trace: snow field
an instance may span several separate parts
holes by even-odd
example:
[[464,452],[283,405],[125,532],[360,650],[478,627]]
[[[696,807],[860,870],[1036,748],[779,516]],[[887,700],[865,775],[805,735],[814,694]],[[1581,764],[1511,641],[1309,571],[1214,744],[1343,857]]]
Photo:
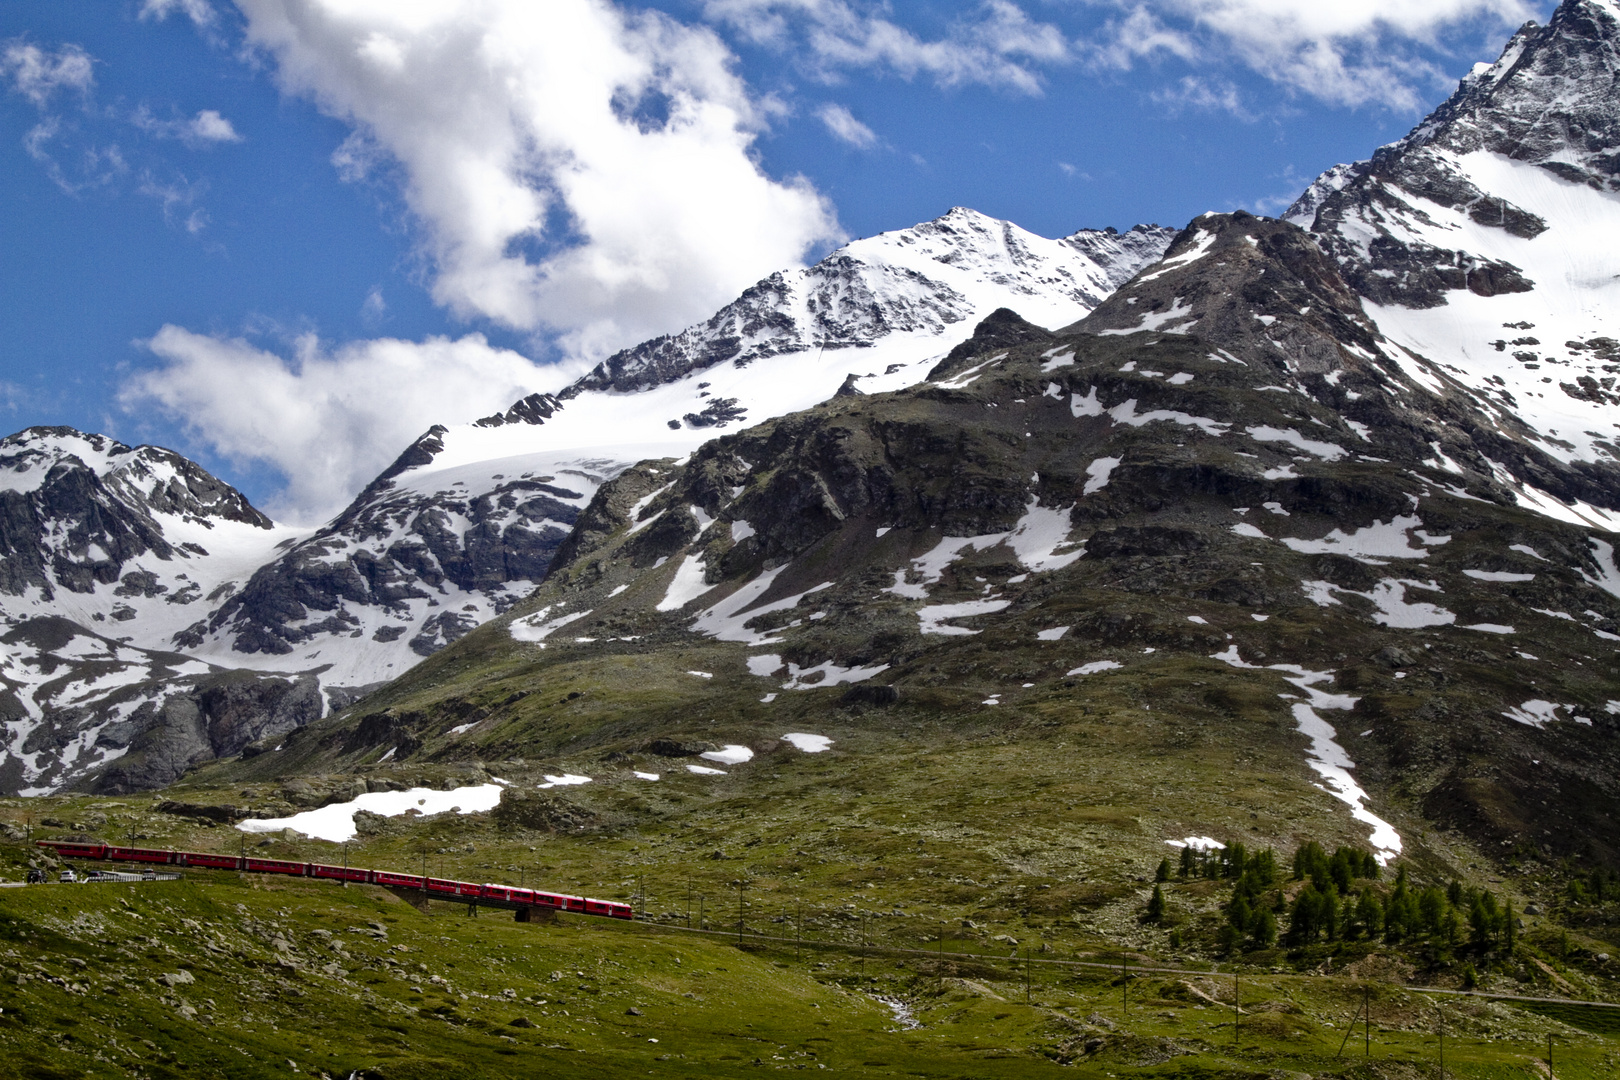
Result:
[[542,643],[555,631],[592,613],[592,608],[556,617],[547,621],[546,617],[555,605],[549,605],[540,610],[513,621],[509,626],[509,633],[517,641],[528,643]]
[[[1620,253],[1611,240],[1620,221],[1620,207],[1611,196],[1561,178],[1543,168],[1483,151],[1463,155],[1434,148],[1426,149],[1473,180],[1482,190],[1541,216],[1550,228],[1531,240],[1473,221],[1464,209],[1450,209],[1406,193],[1423,217],[1406,216],[1390,223],[1411,240],[1514,264],[1535,284],[1532,291],[1483,297],[1466,290],[1448,292],[1445,305],[1425,310],[1365,304],[1366,310],[1387,337],[1437,364],[1489,402],[1510,393],[1514,411],[1543,436],[1539,448],[1561,460],[1601,460],[1600,439],[1612,439],[1619,425],[1609,405],[1570,398],[1556,385],[1579,374],[1602,374],[1592,359],[1555,347],[1560,342],[1620,333]],[[1484,330],[1523,322],[1533,323],[1542,367],[1529,369],[1508,350],[1498,351],[1492,341],[1512,334]],[[1437,381],[1418,362],[1392,349],[1408,373],[1421,381]]]
[[677,610],[715,587],[704,582],[705,569],[700,554],[692,554],[683,559],[671,580],[664,597],[654,609],[661,612]]
[[1166,840],[1165,843],[1176,848],[1192,848],[1199,851],[1223,850],[1226,846],[1210,837],[1190,836],[1185,838]]
[[545,782],[536,786],[541,789],[569,786],[577,786],[593,782],[592,777],[568,773],[558,775],[544,774]]
[[354,814],[361,810],[389,817],[400,816],[414,809],[425,817],[447,812],[467,814],[491,810],[499,803],[502,787],[497,782],[442,791],[417,787],[403,792],[379,792],[367,793],[345,803],[336,803],[279,819],[249,819],[238,823],[237,828],[246,833],[263,833],[292,829],[309,837],[342,843],[355,837]]
[[725,765],[737,765],[750,761],[754,756],[753,751],[746,746],[735,744],[726,744],[721,750],[705,752],[698,756],[702,759]]
[[[1306,763],[1322,778],[1322,790],[1349,806],[1352,816],[1373,828],[1369,840],[1381,865],[1400,854],[1403,848],[1402,839],[1394,827],[1368,810],[1369,796],[1353,779],[1354,761],[1337,741],[1337,730],[1319,715],[1318,709],[1348,711],[1354,708],[1358,698],[1330,693],[1319,688],[1319,684],[1333,681],[1334,673],[1311,671],[1297,665],[1277,664],[1262,669],[1282,672],[1284,679],[1307,695],[1307,702],[1295,702],[1291,706],[1297,729],[1310,740]],[[1259,666],[1243,662],[1237,644],[1211,657],[1241,669],[1262,670]]]

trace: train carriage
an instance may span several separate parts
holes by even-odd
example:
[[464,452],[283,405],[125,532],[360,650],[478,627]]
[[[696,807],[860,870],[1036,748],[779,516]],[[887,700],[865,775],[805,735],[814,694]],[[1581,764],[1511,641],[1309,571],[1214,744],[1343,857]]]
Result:
[[546,909],[628,920],[636,917],[629,904],[488,883],[484,884],[349,867],[232,855],[124,847],[73,841],[37,841],[38,847],[49,848],[64,858],[97,859],[288,875],[425,891],[441,899]]
[[99,857],[111,860],[156,864],[170,864],[176,861],[179,853],[165,850],[130,847],[105,846],[105,853]]
[[437,893],[461,898],[472,899],[478,898],[480,887],[474,883],[464,882],[448,879],[437,879],[429,878],[427,889],[430,893]]
[[305,876],[308,864],[281,860],[262,859],[250,857],[244,860],[246,870],[252,872],[276,873],[299,876]]
[[421,876],[401,874],[385,871],[375,871],[373,878],[374,883],[381,886],[396,888],[422,889],[424,885],[424,880]]
[[62,857],[99,859],[106,858],[107,846],[99,844],[62,842],[49,843],[41,842],[48,846],[52,846]]

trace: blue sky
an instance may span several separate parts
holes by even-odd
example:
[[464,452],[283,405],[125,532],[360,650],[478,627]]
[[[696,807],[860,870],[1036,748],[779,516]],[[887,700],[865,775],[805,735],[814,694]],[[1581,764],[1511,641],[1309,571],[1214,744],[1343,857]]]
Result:
[[0,319],[0,425],[63,424],[181,448],[282,517],[308,521],[332,510],[429,423],[471,420],[629,343],[697,321],[768,271],[817,258],[842,239],[903,227],[963,204],[1045,235],[1150,221],[1179,226],[1207,209],[1278,212],[1317,172],[1405,134],[1475,62],[1494,60],[1514,25],[1553,9],[1540,0],[1041,0],[875,4],[854,0],[673,0],[641,7],[585,0],[11,0],[0,8]]

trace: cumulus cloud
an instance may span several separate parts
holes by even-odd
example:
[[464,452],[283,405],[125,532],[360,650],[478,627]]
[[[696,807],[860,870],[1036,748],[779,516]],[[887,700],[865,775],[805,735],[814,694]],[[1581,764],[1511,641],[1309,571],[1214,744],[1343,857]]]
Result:
[[229,120],[213,109],[200,110],[194,117],[171,120],[159,120],[143,107],[135,112],[131,120],[136,126],[160,138],[177,139],[190,146],[197,147],[213,144],[242,142],[242,138]]
[[[1436,46],[1445,34],[1464,28],[1514,26],[1537,14],[1534,6],[1524,0],[1365,0],[1328,3],[1317,0],[1102,0],[1121,12],[1087,48],[1091,60],[1100,66],[1126,70],[1141,59],[1171,56],[1200,64],[1229,56],[1290,91],[1309,95],[1331,104],[1354,106],[1373,104],[1409,111],[1423,105],[1423,85],[1445,82],[1439,67],[1414,55],[1410,46]],[[1217,93],[1210,107],[1222,107]]]
[[878,143],[878,137],[868,126],[856,119],[846,106],[829,103],[820,108],[816,115],[831,134],[839,140],[857,149],[869,149]]
[[10,82],[12,89],[43,110],[55,94],[64,89],[87,94],[94,84],[93,59],[82,47],[69,43],[52,52],[19,38],[0,44],[0,76]]
[[514,329],[556,333],[570,356],[593,357],[705,317],[763,275],[799,263],[810,248],[842,239],[831,204],[801,177],[773,178],[761,171],[752,147],[771,110],[737,76],[729,48],[709,29],[684,25],[658,12],[622,10],[606,0],[446,0],[432,5],[348,0],[239,0],[251,46],[272,58],[280,85],[354,128],[333,162],[347,179],[373,174],[385,162],[423,231],[434,299],[462,317],[483,317]]
[[1073,57],[1070,43],[1056,26],[1034,21],[1011,0],[986,0],[973,18],[956,21],[944,37],[928,41],[888,18],[888,4],[848,0],[705,0],[704,15],[755,43],[789,52],[814,75],[831,80],[843,69],[888,69],[904,78],[927,77],[944,86],[979,84],[1006,88],[1033,95],[1041,93],[1040,65],[1068,63]]
[[238,465],[269,465],[287,478],[287,487],[268,510],[287,521],[310,524],[330,517],[432,423],[469,419],[499,411],[531,392],[561,388],[564,371],[537,365],[516,352],[491,346],[482,335],[472,334],[456,340],[438,337],[419,342],[377,338],[329,350],[311,335],[296,340],[290,357],[283,357],[240,338],[206,336],[167,324],[146,344],[161,364],[132,378],[121,390],[120,403],[130,411],[155,409],[183,426],[188,436]]

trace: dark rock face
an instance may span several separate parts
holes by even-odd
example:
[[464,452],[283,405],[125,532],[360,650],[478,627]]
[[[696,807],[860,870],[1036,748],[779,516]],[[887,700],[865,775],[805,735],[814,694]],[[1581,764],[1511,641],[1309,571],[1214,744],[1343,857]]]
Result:
[[161,705],[143,705],[134,718],[140,732],[129,745],[129,752],[91,780],[90,790],[104,794],[123,794],[165,786],[180,778],[194,763],[236,755],[255,740],[284,735],[321,717],[324,708],[317,679],[308,676],[295,679],[266,678],[239,671],[198,681],[188,692],[166,698]]
[[[132,448],[108,438],[59,427],[34,427],[0,440],[0,474],[20,474],[35,481],[25,490],[0,490],[0,594],[20,595],[32,586],[50,600],[58,588],[80,593],[120,581],[127,563],[144,554],[165,562],[192,560],[192,552],[170,545],[160,520],[165,517],[204,523],[219,520],[238,522],[268,529],[271,525],[240,493],[175,452],[151,446]],[[151,589],[154,584],[141,581],[130,587]]]
[[744,419],[747,409],[738,407],[738,398],[724,398],[711,400],[699,413],[685,413],[683,419],[688,426],[695,428],[724,428],[729,424]]
[[538,425],[552,417],[561,404],[557,398],[549,394],[536,393],[520,400],[504,413],[486,417],[476,422],[476,426],[490,428],[516,424]]
[[[479,593],[493,612],[505,611],[522,593],[507,591],[509,583],[539,581],[580,512],[575,505],[584,495],[547,476],[508,477],[479,492],[417,490],[397,482],[409,469],[430,463],[443,448],[441,428],[426,433],[332,522],[262,569],[185,644],[192,644],[204,634],[230,633],[239,652],[285,654],[327,635],[363,634],[353,608],[372,608],[417,628],[409,643],[416,655],[427,656],[475,627],[489,612],[438,611],[419,622],[412,601],[436,605],[449,595]],[[518,403],[505,415],[480,421],[481,426],[540,422],[551,413],[550,399],[537,396]],[[407,628],[381,626],[372,636],[378,643],[398,640]]]
[[219,824],[233,824],[249,815],[237,806],[226,804],[202,804],[171,800],[162,800],[152,807],[156,812],[203,821],[209,821]]
[[977,325],[971,338],[952,349],[927,375],[929,381],[943,380],[969,366],[970,361],[997,350],[1012,348],[1050,337],[1050,332],[1027,321],[1010,309],[1002,308],[991,313]]

